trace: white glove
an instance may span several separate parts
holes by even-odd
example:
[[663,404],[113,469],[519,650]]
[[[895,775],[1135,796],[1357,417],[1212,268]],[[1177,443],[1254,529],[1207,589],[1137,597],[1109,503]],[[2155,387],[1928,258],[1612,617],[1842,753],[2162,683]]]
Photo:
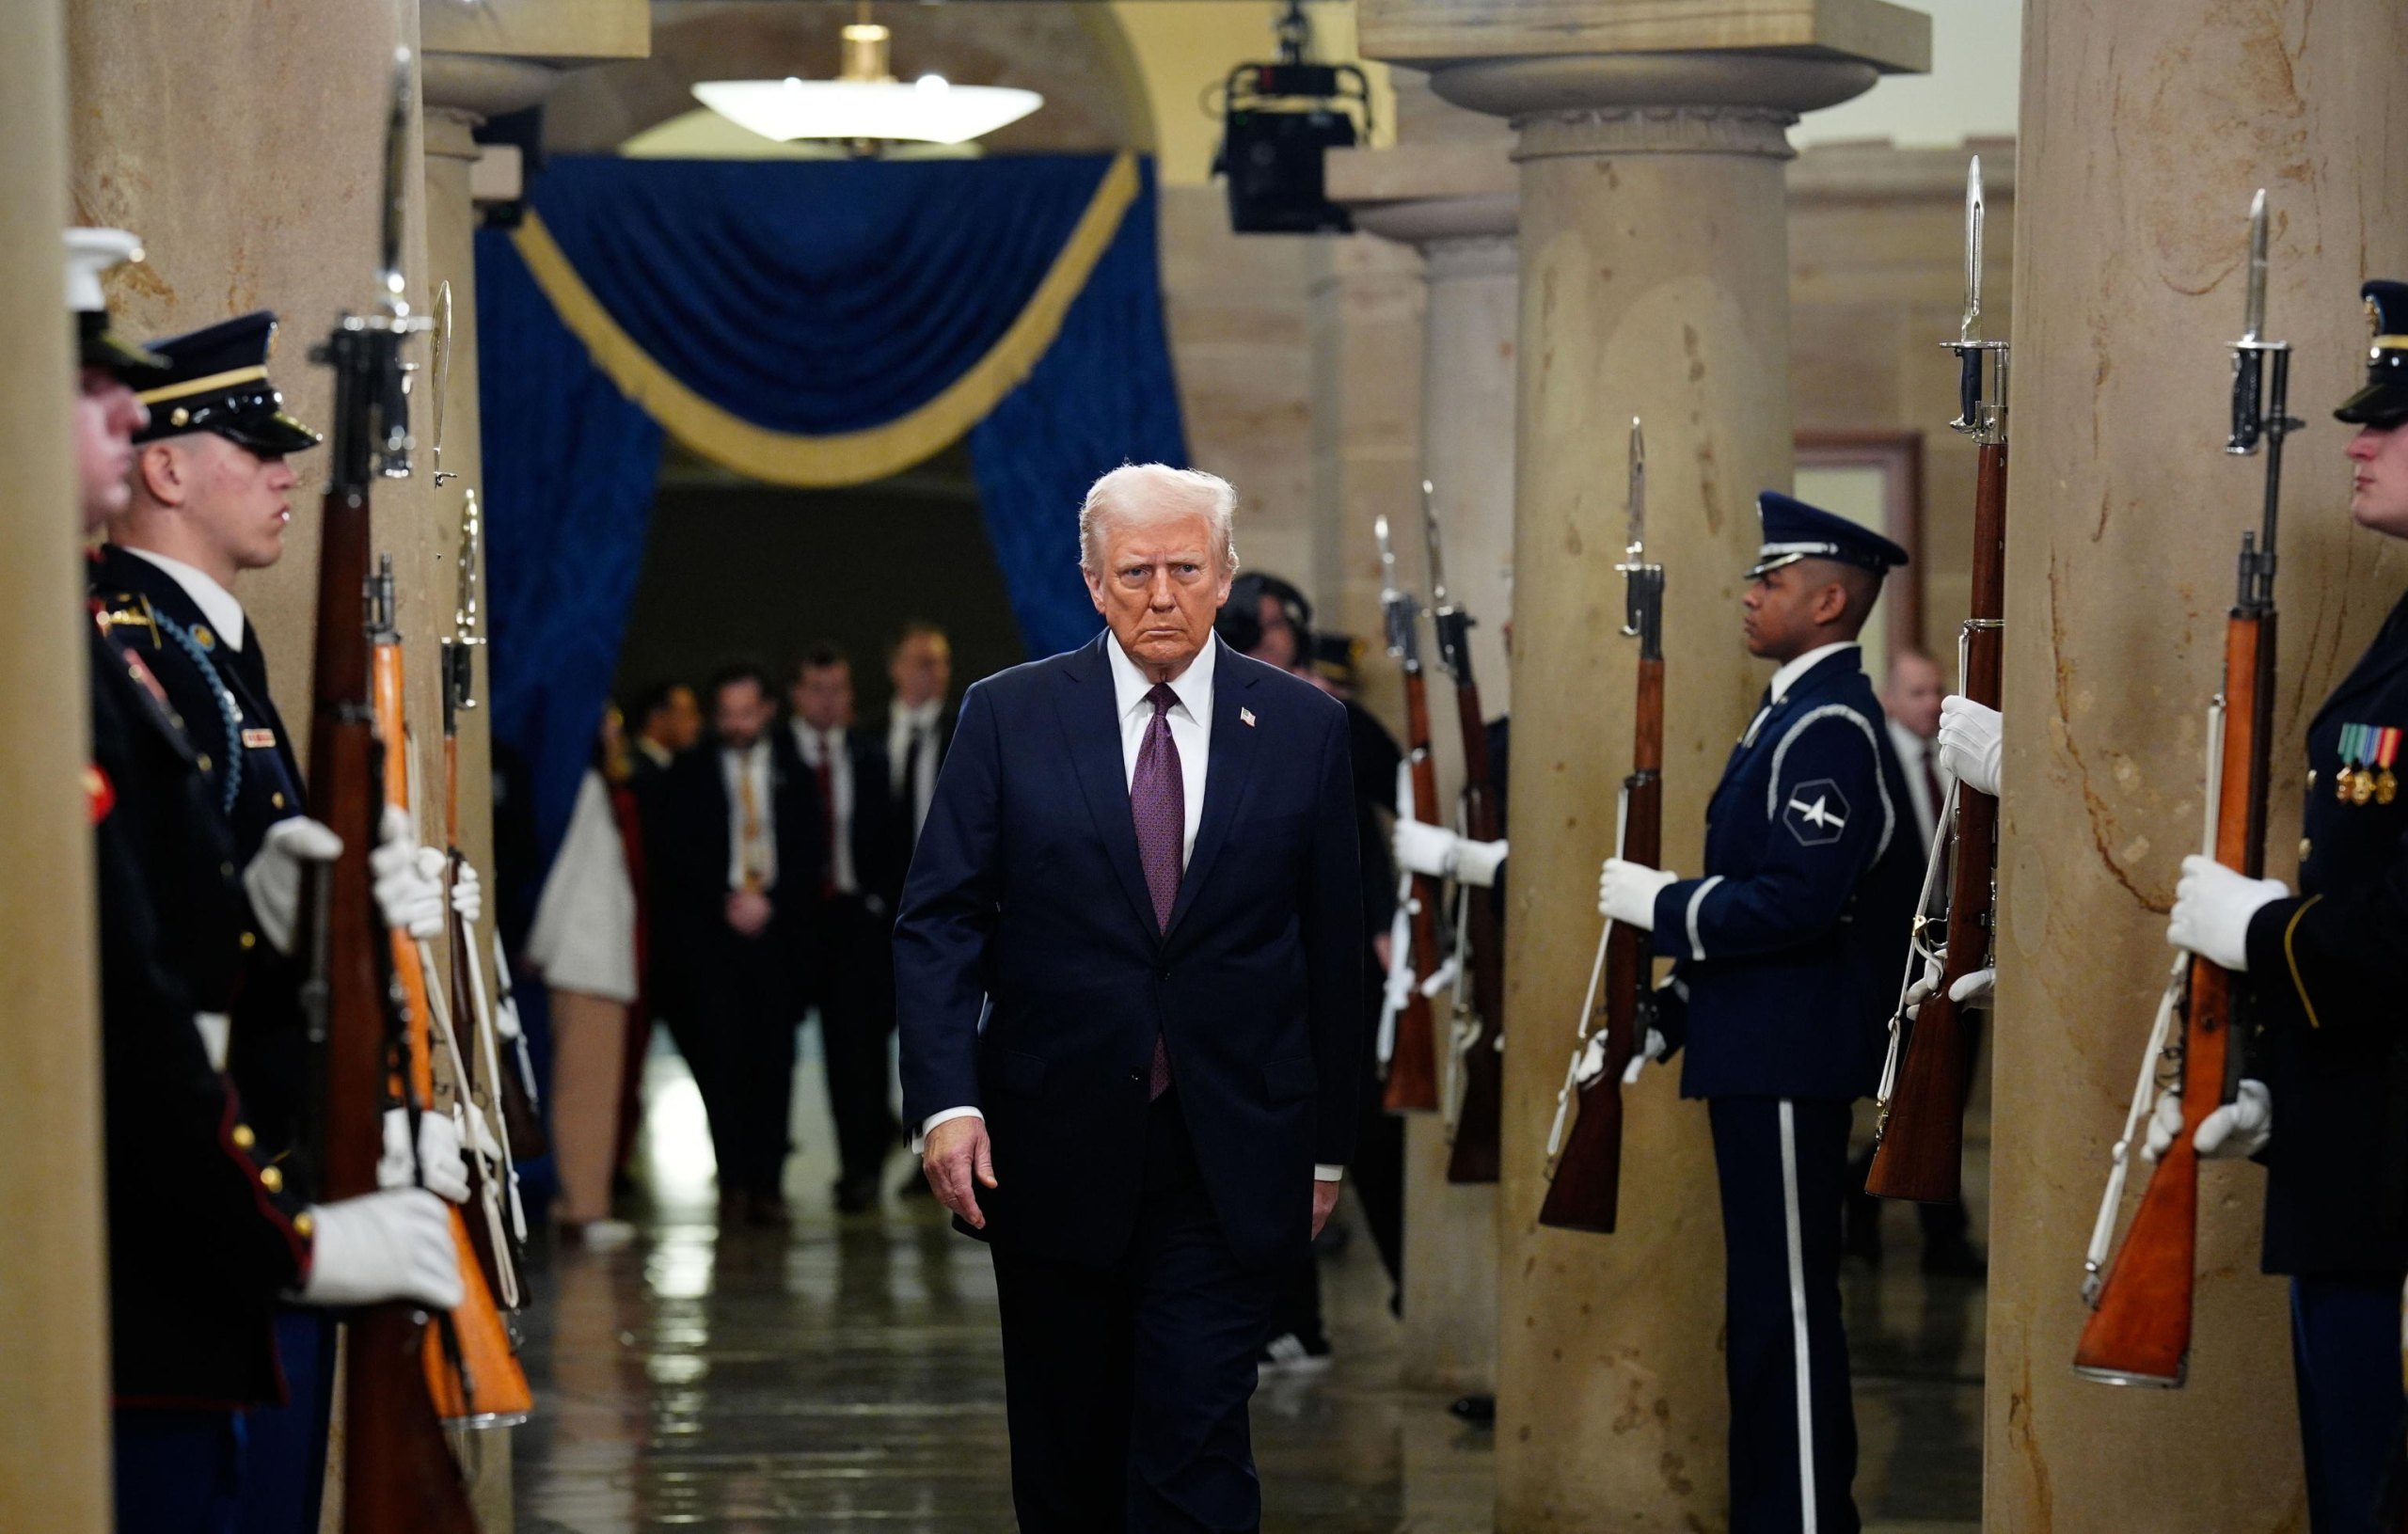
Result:
[[290,955],[293,948],[304,863],[325,863],[341,853],[342,840],[326,826],[303,816],[293,816],[270,826],[259,850],[243,872],[242,881],[261,930],[279,953]]
[[1936,764],[1940,772],[1952,776],[1966,786],[1995,797],[2000,791],[2002,758],[2002,716],[1999,711],[1953,694],[1943,700],[1937,735]]
[[383,1148],[377,1166],[378,1187],[388,1190],[422,1185],[452,1204],[466,1204],[470,1189],[458,1127],[450,1115],[431,1110],[420,1114],[420,1131],[414,1155],[405,1108],[387,1109],[382,1120]]
[[444,905],[440,882],[422,868],[413,826],[406,813],[389,805],[384,811],[378,846],[370,854],[374,897],[386,925],[407,931],[413,938],[431,940],[444,931]]
[[[1988,1008],[1994,991],[1995,969],[1986,968],[1962,975],[1949,988],[1948,997],[1965,1009]],[[1909,1013],[1937,992],[1943,967],[1937,958],[1927,958],[1922,974],[1908,989],[1903,1001]]]
[[1493,887],[1498,869],[1509,855],[1509,841],[1482,842],[1461,838],[1457,844],[1455,878],[1460,884],[1482,888]]
[[473,926],[481,920],[483,908],[482,884],[474,865],[464,859],[460,862],[452,883],[451,898],[452,908],[466,926]]
[[2247,934],[2252,918],[2265,904],[2287,897],[2290,892],[2279,879],[2253,879],[2205,856],[2194,854],[2185,857],[2168,925],[2167,941],[2232,972],[2245,972],[2247,965]]
[[299,1298],[307,1305],[334,1307],[404,1300],[444,1311],[461,1305],[465,1291],[447,1207],[434,1194],[421,1189],[406,1188],[379,1192],[309,1209],[314,1227],[312,1267]]
[[[2271,1094],[2263,1082],[2245,1078],[2239,1083],[2235,1102],[2221,1105],[2203,1119],[2194,1138],[2194,1147],[2202,1159],[2248,1158],[2264,1149],[2272,1138]],[[2170,1088],[2161,1093],[2153,1109],[2142,1155],[2145,1162],[2154,1163],[2170,1148],[2182,1127],[2181,1093]]]
[[1641,1046],[1634,1052],[1623,1074],[1623,1085],[1635,1085],[1640,1079],[1645,1066],[1650,1062],[1662,1060],[1669,1042],[1659,1030],[1651,1026],[1646,1031]]
[[1425,824],[1409,816],[1397,819],[1390,838],[1395,861],[1401,869],[1413,874],[1434,878],[1450,878],[1455,876],[1458,846],[1462,839],[1446,828]]
[[1598,912],[1608,919],[1652,932],[1656,899],[1660,891],[1679,878],[1672,871],[1653,868],[1612,857],[1603,863],[1599,884]]

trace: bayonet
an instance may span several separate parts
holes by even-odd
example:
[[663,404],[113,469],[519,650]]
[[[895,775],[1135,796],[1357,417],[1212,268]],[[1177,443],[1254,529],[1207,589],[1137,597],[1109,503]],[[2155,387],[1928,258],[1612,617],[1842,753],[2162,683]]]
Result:
[[2256,342],[2263,339],[2268,269],[2268,224],[2266,192],[2261,187],[2255,195],[2251,208],[2244,301],[2244,324],[2243,342]]
[[1474,686],[1467,631],[1477,620],[1451,600],[1445,576],[1440,525],[1434,504],[1434,485],[1425,479],[1421,485],[1424,524],[1432,588],[1431,613],[1440,658],[1461,688]]
[[444,470],[441,466],[445,435],[444,431],[450,356],[453,331],[452,294],[448,279],[438,285],[434,307],[434,326],[431,337],[432,450],[434,484],[439,489],[448,479],[458,477],[456,472]]
[[1383,574],[1382,604],[1387,640],[1387,653],[1400,660],[1410,673],[1419,672],[1417,637],[1418,601],[1399,585],[1388,521],[1384,514],[1375,519],[1375,532],[1379,546]]
[[2239,569],[2239,606],[2253,611],[2272,612],[2282,439],[2305,422],[2288,415],[2289,342],[2265,340],[2269,228],[2267,195],[2261,187],[2253,198],[2250,213],[2244,289],[2243,335],[2230,344],[2234,372],[2227,454],[2251,455],[2264,443],[2270,448],[2259,530],[2244,533]]
[[1613,568],[1626,576],[1626,609],[1623,634],[1641,639],[1641,660],[1658,660],[1661,656],[1661,604],[1664,566],[1644,560],[1645,489],[1646,485],[1643,430],[1640,417],[1634,416],[1630,431],[1627,501],[1627,542],[1624,561]]
[[458,549],[454,634],[443,641],[452,705],[460,709],[476,709],[473,656],[475,648],[487,642],[482,632],[482,581],[483,540],[481,509],[475,489],[466,491]]
[[[1965,298],[1958,339],[1942,344],[1958,355],[1960,414],[1949,425],[1984,445],[2004,445],[2006,438],[2006,414],[2009,371],[2009,342],[1986,340],[1982,338],[1981,303],[1985,252],[1984,231],[1986,209],[1981,164],[1978,154],[1970,158],[1965,200]],[[1990,359],[1987,390],[1984,359]]]
[[1426,478],[1421,483],[1421,496],[1432,591],[1433,611],[1445,611],[1450,605],[1445,577],[1439,527],[1434,506],[1434,485]]

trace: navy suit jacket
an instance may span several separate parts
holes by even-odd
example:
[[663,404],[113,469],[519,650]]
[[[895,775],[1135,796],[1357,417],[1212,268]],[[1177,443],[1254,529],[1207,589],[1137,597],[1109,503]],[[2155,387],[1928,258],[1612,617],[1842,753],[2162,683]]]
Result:
[[1346,714],[1335,700],[1285,672],[1221,648],[1215,661],[1209,765],[1199,829],[1166,932],[1159,929],[1138,858],[1106,634],[1082,649],[1003,672],[969,690],[906,884],[895,941],[907,1119],[974,1105],[986,1115],[999,1187],[977,1192],[990,1240],[1058,1260],[1105,1265],[1124,1252],[1138,1211],[1150,1058],[1160,1032],[1203,1178],[1233,1257],[1251,1267],[1295,1258],[1307,1248],[1313,1164],[1346,1162],[1354,1147],[1361,1021],[1361,897]]
[[1669,884],[1656,897],[1654,942],[1657,955],[1674,958],[1688,997],[1684,1096],[1851,1099],[1873,1090],[1904,963],[1923,863],[1910,800],[1858,650],[1851,648],[1819,660],[1762,714],[1734,751],[1708,809],[1704,878]]

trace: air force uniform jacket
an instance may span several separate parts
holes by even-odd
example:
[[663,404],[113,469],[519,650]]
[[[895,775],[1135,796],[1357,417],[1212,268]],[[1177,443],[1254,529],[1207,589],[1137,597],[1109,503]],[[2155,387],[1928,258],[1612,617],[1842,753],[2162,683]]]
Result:
[[1655,913],[1655,951],[1676,960],[1675,979],[1687,994],[1683,1096],[1854,1099],[1876,1085],[1887,1018],[1895,995],[1920,878],[1920,854],[1908,791],[1857,646],[1848,643],[1810,665],[1778,700],[1768,699],[1734,751],[1707,812],[1704,878],[1676,880],[1658,893]]

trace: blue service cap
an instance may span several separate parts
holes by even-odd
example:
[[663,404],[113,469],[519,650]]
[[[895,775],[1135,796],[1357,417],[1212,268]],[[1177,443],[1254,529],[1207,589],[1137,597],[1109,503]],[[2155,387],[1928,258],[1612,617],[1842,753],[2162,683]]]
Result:
[[2367,383],[2335,411],[2337,420],[2388,429],[2408,420],[2408,284],[2376,278],[2363,284],[2361,293],[2371,336],[2368,351]]
[[151,344],[150,349],[166,359],[166,371],[138,395],[150,410],[150,422],[133,437],[137,444],[191,432],[214,432],[263,457],[294,453],[318,445],[322,435],[284,412],[282,396],[268,376],[266,363],[272,351],[277,323],[273,311],[261,310]]
[[1803,559],[1820,558],[1862,568],[1879,575],[1909,562],[1908,551],[1891,540],[1858,523],[1777,492],[1764,491],[1757,499],[1764,539],[1757,562],[1749,573],[1751,578]]

